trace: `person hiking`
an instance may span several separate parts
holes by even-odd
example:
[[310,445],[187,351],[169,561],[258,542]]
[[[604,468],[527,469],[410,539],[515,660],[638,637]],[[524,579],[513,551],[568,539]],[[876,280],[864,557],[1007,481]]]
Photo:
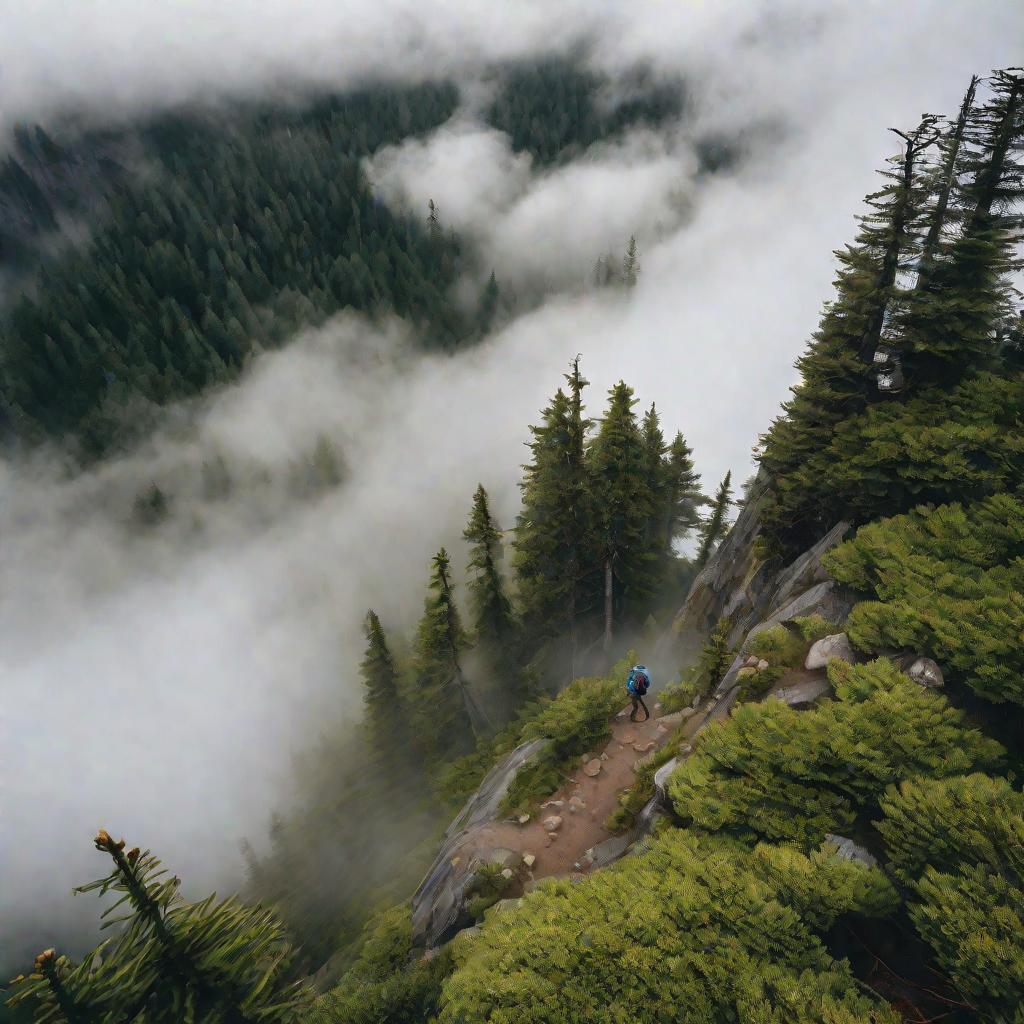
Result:
[[630,718],[630,722],[636,722],[639,708],[643,708],[645,715],[644,722],[650,718],[649,710],[643,700],[650,686],[650,674],[646,666],[638,664],[631,669],[627,681],[627,691],[631,697],[632,707]]

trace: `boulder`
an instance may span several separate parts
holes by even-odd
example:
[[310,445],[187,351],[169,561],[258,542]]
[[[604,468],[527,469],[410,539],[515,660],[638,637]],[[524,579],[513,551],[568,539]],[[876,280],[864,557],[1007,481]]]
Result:
[[561,826],[564,819],[559,815],[552,815],[543,819],[542,825],[546,832],[551,833],[556,833]]
[[836,847],[836,855],[843,860],[860,862],[872,868],[878,864],[877,859],[867,850],[849,838],[827,833],[825,839],[826,843],[830,843]]
[[510,868],[506,868],[501,871],[501,876],[507,880],[511,880],[514,876],[514,871]]
[[529,869],[531,870],[536,861],[536,856],[531,853],[527,852],[523,854],[523,864]]
[[938,664],[932,659],[925,657],[917,657],[905,671],[909,678],[919,685],[926,688],[944,688],[944,676]]
[[561,809],[564,805],[564,800],[560,799],[556,799],[547,801],[541,804],[541,808],[555,807]]
[[596,777],[600,772],[602,767],[602,763],[599,759],[595,758],[589,761],[583,766],[583,773],[589,777]]
[[822,669],[830,662],[837,659],[848,662],[854,662],[856,657],[846,633],[842,632],[821,638],[812,645],[805,659],[805,669],[810,670]]
[[528,823],[530,819],[530,814],[525,813],[518,816],[518,821],[519,825],[524,825]]
[[582,799],[577,796],[574,796],[569,799],[568,805],[570,812],[575,813],[578,811],[586,808],[586,804]]
[[643,743],[638,742],[633,744],[633,749],[635,753],[645,754],[652,750],[657,744],[653,741],[648,741]]
[[757,662],[756,667],[757,671],[759,672],[763,671],[769,667],[769,663],[766,659],[761,659]]
[[758,666],[759,660],[758,655],[750,655],[743,663],[744,667],[749,667],[754,668]]
[[831,691],[831,685],[827,677],[822,677],[804,680],[798,683],[778,689],[772,696],[792,707],[804,707],[809,706]]

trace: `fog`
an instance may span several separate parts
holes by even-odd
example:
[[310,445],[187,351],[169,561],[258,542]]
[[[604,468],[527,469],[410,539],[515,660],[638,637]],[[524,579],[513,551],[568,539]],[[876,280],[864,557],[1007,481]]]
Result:
[[[972,73],[1015,62],[1024,16],[1010,3],[672,4],[662,3],[442,4],[434,11],[403,3],[169,5],[115,0],[73,6],[42,0],[5,12],[0,48],[5,120],[52,116],[71,104],[97,119],[197,97],[272,94],[314,84],[338,86],[371,75],[458,74],[469,99],[454,120],[431,137],[377,153],[366,169],[386,203],[420,210],[430,196],[506,284],[545,284],[551,297],[474,349],[452,358],[419,355],[399,323],[375,327],[346,315],[262,358],[233,387],[179,410],[141,449],[77,476],[46,452],[28,464],[0,464],[0,677],[4,684],[0,953],[20,956],[55,941],[56,922],[95,915],[92,898],[68,894],[104,866],[88,840],[99,825],[158,852],[194,893],[238,883],[237,840],[260,837],[271,809],[288,801],[290,759],[320,731],[359,712],[360,620],[373,605],[389,628],[408,629],[421,609],[429,558],[444,543],[462,559],[459,537],[477,481],[489,487],[501,525],[513,524],[527,431],[576,352],[590,381],[589,412],[599,414],[607,388],[623,377],[661,410],[666,431],[684,430],[708,490],[731,468],[738,483],[751,471],[751,446],[777,413],[835,272],[830,252],[851,238],[862,195],[875,187],[874,169],[895,148],[884,129],[909,125],[924,111],[953,112]],[[692,82],[695,118],[659,133],[636,132],[555,171],[539,172],[474,113],[486,62],[562,48],[583,39],[601,68],[630,67],[639,59]],[[314,502],[289,498],[287,471],[325,434],[345,458],[346,481]],[[733,173],[699,178],[690,140],[701,130],[739,131],[764,126]],[[610,247],[621,253],[631,232],[640,239],[641,281],[628,296],[582,288],[594,259]],[[166,524],[142,534],[130,523],[134,495],[155,481],[175,495]],[[202,463],[219,455],[247,485],[211,502],[196,484]]]

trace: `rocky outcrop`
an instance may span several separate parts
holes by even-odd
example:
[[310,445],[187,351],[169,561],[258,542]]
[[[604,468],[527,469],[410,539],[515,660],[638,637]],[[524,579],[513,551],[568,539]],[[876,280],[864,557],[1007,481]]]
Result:
[[759,471],[747,501],[725,539],[696,578],[665,640],[685,646],[687,642],[700,641],[724,614],[745,613],[753,607],[779,569],[778,563],[761,560],[756,556],[755,545],[761,531],[760,513],[767,499],[768,474]]
[[760,514],[767,499],[768,477],[760,470],[751,491],[750,497],[726,538],[694,581],[684,603],[659,649],[677,656],[692,650],[723,616],[731,617],[730,644],[736,646],[757,627],[767,628],[779,621],[816,613],[836,622],[843,622],[853,603],[853,596],[830,579],[822,564],[823,556],[844,539],[850,528],[849,522],[839,522],[813,546],[785,567],[776,559],[761,559],[757,542],[761,534]]
[[418,948],[438,946],[471,922],[466,906],[466,893],[480,864],[493,863],[505,868],[510,867],[508,855],[518,864],[519,855],[508,849],[480,850],[473,848],[472,838],[474,831],[496,819],[500,807],[520,769],[538,756],[551,742],[546,739],[538,739],[522,744],[494,766],[445,832],[438,854],[413,897],[412,904],[413,945]]

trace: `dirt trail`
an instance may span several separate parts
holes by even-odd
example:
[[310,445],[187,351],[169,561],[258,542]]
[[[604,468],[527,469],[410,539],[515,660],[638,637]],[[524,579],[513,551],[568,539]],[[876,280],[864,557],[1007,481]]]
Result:
[[[595,778],[584,773],[582,761],[568,780],[525,825],[509,822],[496,822],[481,829],[472,838],[475,847],[504,847],[536,858],[531,871],[533,879],[567,875],[577,871],[586,873],[585,852],[613,835],[603,827],[606,819],[617,808],[619,795],[635,782],[634,763],[663,746],[679,723],[670,720],[670,728],[660,722],[652,706],[652,717],[646,722],[630,723],[627,708],[614,720],[611,737],[605,746],[592,751],[592,756],[601,758],[601,770]],[[551,835],[545,829],[542,822],[552,814],[562,818],[561,826]],[[686,734],[691,735],[704,716],[697,712],[686,721]],[[574,796],[585,805],[574,811],[569,806]]]

